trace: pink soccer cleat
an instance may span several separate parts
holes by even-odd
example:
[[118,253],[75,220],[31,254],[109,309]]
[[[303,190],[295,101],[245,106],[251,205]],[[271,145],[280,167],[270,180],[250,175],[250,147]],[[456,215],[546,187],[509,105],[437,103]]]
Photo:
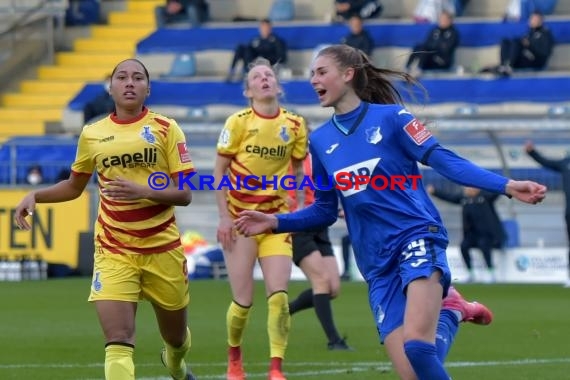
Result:
[[245,374],[241,360],[229,360],[228,362],[228,366],[226,379],[229,380],[245,380],[246,378],[246,374]]
[[241,355],[241,351],[239,347],[235,348],[230,347],[228,351],[228,366],[227,371],[226,380],[246,380],[246,374],[243,367],[242,359]]
[[276,369],[273,369],[269,371],[268,376],[268,380],[286,380],[286,378],[282,372]]
[[485,306],[477,302],[467,302],[453,286],[450,286],[447,297],[444,298],[442,304],[442,308],[446,309],[459,311],[462,315],[462,319],[461,322],[470,322],[481,325],[487,325],[491,323],[493,319],[493,313]]

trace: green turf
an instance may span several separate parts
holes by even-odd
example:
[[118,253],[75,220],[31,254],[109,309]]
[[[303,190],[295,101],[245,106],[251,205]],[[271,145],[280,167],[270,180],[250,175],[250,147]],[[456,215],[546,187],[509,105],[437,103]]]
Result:
[[[450,373],[454,379],[469,380],[540,379],[570,379],[570,290],[555,286],[521,285],[466,285],[458,287],[466,297],[483,301],[495,311],[495,322],[489,327],[462,325],[447,363]],[[42,282],[0,283],[0,380],[18,379],[103,379],[103,339],[92,306],[86,300],[91,280],[78,278]],[[290,379],[397,379],[388,366],[386,356],[379,343],[367,302],[366,286],[361,283],[343,283],[341,297],[333,302],[337,325],[355,348],[356,352],[329,352],[322,332],[312,311],[301,312],[293,318],[289,347],[284,368]],[[198,379],[223,379],[225,368],[225,313],[229,300],[229,291],[227,282],[202,280],[191,283],[190,323],[193,335],[193,348],[188,358]],[[137,321],[136,373],[138,379],[167,379],[158,357],[161,344],[150,305],[144,301],[140,306]],[[266,313],[262,283],[259,283],[252,315],[245,338],[244,351],[245,366],[250,379],[266,377],[268,349],[265,321]],[[307,286],[305,282],[293,282],[290,289],[291,297]]]

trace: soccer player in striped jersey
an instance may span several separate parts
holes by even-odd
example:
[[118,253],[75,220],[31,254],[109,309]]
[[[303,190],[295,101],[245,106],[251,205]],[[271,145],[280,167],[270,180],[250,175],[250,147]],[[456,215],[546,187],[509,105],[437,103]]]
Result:
[[[291,234],[268,234],[255,237],[247,237],[235,233],[234,220],[241,210],[256,210],[266,213],[280,213],[288,211],[287,192],[279,183],[266,183],[286,175],[292,162],[298,172],[307,151],[307,134],[305,122],[302,117],[290,112],[279,105],[279,96],[282,91],[273,68],[267,59],[257,58],[251,65],[245,80],[245,95],[250,101],[251,106],[228,117],[217,144],[217,156],[214,172],[216,188],[222,188],[215,192],[220,218],[216,239],[222,244],[232,293],[232,301],[227,311],[228,359],[227,380],[243,380],[245,376],[241,353],[242,338],[253,303],[254,287],[253,273],[255,262],[259,261],[265,283],[268,309],[267,327],[269,336],[270,356],[269,380],[283,380],[282,363],[287,346],[290,323],[287,292],[292,263]],[[242,183],[247,175],[256,176],[259,180]]]
[[[381,340],[399,377],[404,380],[450,380],[443,364],[461,321],[489,324],[493,314],[483,305],[467,301],[450,285],[451,275],[446,257],[447,233],[440,216],[423,186],[417,161],[430,166],[443,175],[461,184],[507,195],[527,203],[536,204],[545,198],[546,187],[531,181],[514,181],[481,168],[442,147],[428,129],[403,106],[400,94],[390,79],[394,77],[415,83],[408,74],[375,67],[364,53],[345,45],[333,45],[320,51],[313,62],[311,81],[322,107],[333,107],[334,113],[331,119],[311,134],[310,145],[315,183],[321,178],[313,205],[293,213],[277,215],[264,214],[253,211],[243,211],[235,223],[238,231],[248,236],[273,230],[278,233],[299,231],[331,225],[337,218],[339,197],[342,204],[358,267],[368,285],[370,305]],[[351,184],[344,183],[346,178],[355,181]],[[332,182],[323,183],[330,175]]]
[[[174,120],[153,112],[143,105],[150,92],[149,72],[139,60],[128,59],[119,63],[112,72],[110,91],[115,103],[115,111],[105,118],[83,128],[79,139],[76,157],[70,177],[52,186],[31,192],[21,201],[16,210],[16,223],[23,229],[31,228],[25,218],[32,214],[36,203],[65,202],[79,197],[86,187],[93,172],[97,173],[100,201],[94,230],[95,244],[94,271],[89,301],[94,303],[105,338],[105,380],[135,380],[133,353],[135,345],[135,319],[139,298],[147,298],[153,306],[164,345],[160,358],[174,380],[193,380],[195,376],[187,369],[184,358],[191,346],[190,330],[187,325],[187,310],[189,294],[186,262],[174,213],[175,206],[187,206],[191,201],[192,195],[189,188],[177,189],[179,175],[194,172],[194,167],[190,157],[183,132]],[[161,191],[150,189],[149,177],[159,172],[165,173],[171,185]]]

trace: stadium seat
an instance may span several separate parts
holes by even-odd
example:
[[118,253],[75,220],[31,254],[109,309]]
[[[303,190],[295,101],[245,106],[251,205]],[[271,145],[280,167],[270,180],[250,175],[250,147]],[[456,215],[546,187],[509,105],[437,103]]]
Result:
[[503,220],[502,223],[505,231],[507,235],[507,240],[505,243],[504,248],[512,248],[520,246],[519,226],[517,221],[514,219],[509,219],[507,220]]
[[269,13],[269,19],[272,21],[289,21],[295,19],[295,8],[293,0],[273,0]]
[[80,25],[82,26],[99,23],[100,21],[100,5],[99,1],[93,0],[84,0],[72,4],[71,3],[66,12],[66,18],[65,16],[66,25],[71,26],[76,26]]
[[169,72],[162,77],[168,78],[171,77],[175,78],[184,77],[190,77],[196,75],[196,60],[194,55],[190,53],[178,54],[173,61],[171,66]]

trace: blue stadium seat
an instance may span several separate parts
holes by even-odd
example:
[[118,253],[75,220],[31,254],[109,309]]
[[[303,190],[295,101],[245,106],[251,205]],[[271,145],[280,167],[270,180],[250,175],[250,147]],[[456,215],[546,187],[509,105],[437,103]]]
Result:
[[178,54],[173,61],[169,71],[166,75],[162,76],[166,78],[173,77],[171,78],[190,77],[196,75],[196,60],[194,54],[190,53],[184,53],[182,54]]
[[520,246],[520,242],[519,227],[518,222],[514,219],[502,220],[503,227],[507,235],[507,240],[505,243],[504,248],[511,248]]
[[294,19],[295,15],[295,9],[293,0],[273,0],[269,13],[269,19],[272,21],[289,21]]
[[98,0],[80,0],[82,1],[71,2],[66,12],[65,19],[66,25],[71,26],[83,26],[92,24],[96,24],[100,22],[100,4]]

